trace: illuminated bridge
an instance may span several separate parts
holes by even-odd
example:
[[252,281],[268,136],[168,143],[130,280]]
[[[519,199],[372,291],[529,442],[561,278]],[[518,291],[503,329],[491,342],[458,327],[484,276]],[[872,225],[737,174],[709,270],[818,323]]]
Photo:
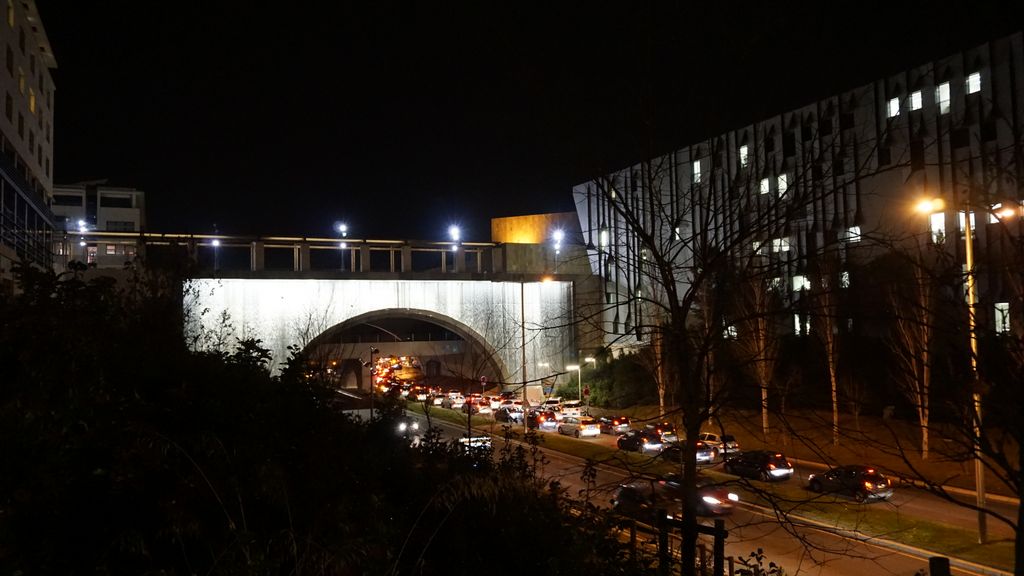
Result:
[[[151,234],[94,232],[84,234],[77,248],[94,247],[93,260],[100,267],[123,266],[128,253],[154,258],[171,253],[187,255],[198,271],[185,288],[186,329],[198,346],[230,346],[239,338],[256,338],[273,351],[273,366],[276,370],[289,355],[289,345],[305,349],[310,359],[337,380],[339,386],[367,388],[367,374],[362,367],[372,345],[382,354],[415,355],[425,360],[427,373],[507,384],[551,385],[567,365],[578,363],[583,340],[574,301],[581,283],[591,277],[583,248],[564,248],[557,254],[551,246],[536,244],[469,243],[313,238]],[[66,253],[74,260],[89,254],[76,254],[76,238],[72,238]]]

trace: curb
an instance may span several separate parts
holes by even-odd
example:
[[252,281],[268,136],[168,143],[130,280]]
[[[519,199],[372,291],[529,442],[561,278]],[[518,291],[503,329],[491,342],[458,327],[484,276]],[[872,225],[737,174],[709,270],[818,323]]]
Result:
[[[950,556],[944,556],[940,553],[894,541],[867,535],[861,532],[839,528],[817,520],[797,515],[788,514],[787,517],[857,541],[896,550],[912,556],[927,560],[931,557],[941,556],[949,559],[951,567],[985,576],[1012,576],[1012,572],[980,564]],[[766,516],[773,516],[771,509],[753,503],[742,503],[741,505],[754,509]]]
[[[986,493],[986,500],[1010,505],[1019,506],[1020,502],[1019,498],[991,493]],[[832,467],[824,463],[794,458],[788,458],[792,463],[804,466],[826,470]],[[916,479],[901,476],[897,476],[896,479],[901,485],[907,485],[924,490],[929,490],[926,484]],[[976,491],[952,486],[946,487],[944,485],[943,490],[950,494],[954,494],[963,496],[976,497]]]

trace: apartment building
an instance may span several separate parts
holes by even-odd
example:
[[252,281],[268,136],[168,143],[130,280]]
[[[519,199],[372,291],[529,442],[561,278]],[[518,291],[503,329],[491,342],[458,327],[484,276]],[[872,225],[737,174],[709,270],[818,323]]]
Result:
[[[867,257],[893,245],[924,242],[940,247],[959,262],[966,261],[965,227],[971,225],[980,292],[978,318],[989,330],[1010,331],[1012,318],[1022,318],[1019,290],[1011,291],[1014,272],[996,264],[1019,252],[1024,206],[1024,49],[1019,32],[903,71],[689,145],[575,186],[573,193],[593,272],[605,280],[603,321],[610,343],[635,342],[634,329],[644,322],[643,300],[654,297],[645,276],[645,239],[661,243],[683,271],[695,263],[694,246],[713,247],[737,258],[755,256],[773,263],[776,284],[791,301],[810,288],[807,258],[833,246],[845,261]],[[806,320],[795,315],[792,329],[798,333],[811,329]],[[683,289],[691,280],[685,271],[676,279]],[[842,283],[851,281],[846,270],[842,270]]]
[[51,251],[53,224],[50,208],[53,190],[53,152],[54,84],[50,73],[57,65],[34,0],[1,0],[4,20],[0,25],[0,51],[4,56],[4,68],[0,73],[0,98],[3,102],[3,112],[0,116],[0,290],[13,290],[12,264],[23,259],[41,267],[49,267],[52,263]]
[[123,267],[125,262],[133,260],[137,253],[137,237],[130,234],[93,234],[97,232],[130,233],[144,231],[146,224],[145,193],[134,188],[107,185],[104,180],[66,185],[57,185],[54,189],[52,208],[55,223],[54,266],[62,270],[73,260],[98,267]]

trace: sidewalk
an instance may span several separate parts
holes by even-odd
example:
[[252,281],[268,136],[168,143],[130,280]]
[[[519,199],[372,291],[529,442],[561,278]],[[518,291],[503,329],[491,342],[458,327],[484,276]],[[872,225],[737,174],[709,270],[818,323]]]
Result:
[[[743,449],[769,449],[783,452],[792,459],[808,465],[822,467],[856,463],[874,466],[904,483],[920,485],[925,478],[946,486],[948,492],[974,497],[974,461],[956,462],[947,457],[950,447],[942,435],[931,430],[929,460],[922,460],[920,452],[920,431],[914,422],[861,415],[858,423],[851,415],[840,414],[840,446],[834,447],[832,443],[832,416],[830,412],[796,411],[788,415],[785,423],[775,416],[770,417],[770,431],[767,443],[762,439],[761,413],[752,411],[733,411],[722,417],[722,424],[704,425],[702,430],[733,434]],[[645,420],[652,421],[658,419],[658,407],[642,406],[628,409],[612,410],[592,407],[592,415],[625,414],[636,420],[634,427],[642,426]],[[1017,495],[990,472],[986,476],[986,491],[990,500],[1017,504]],[[669,407],[666,419],[679,424],[679,414]],[[911,472],[911,465],[917,470],[918,474]]]

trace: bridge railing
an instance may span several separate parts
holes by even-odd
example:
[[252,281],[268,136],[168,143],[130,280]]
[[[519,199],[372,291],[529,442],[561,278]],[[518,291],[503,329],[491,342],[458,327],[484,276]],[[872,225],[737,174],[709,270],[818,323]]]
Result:
[[135,256],[160,251],[179,251],[198,264],[201,270],[259,272],[269,270],[301,272],[314,271],[411,273],[415,272],[466,273],[506,272],[506,257],[503,245],[489,242],[458,242],[277,236],[250,236],[137,232],[84,231],[67,233],[57,241],[55,252],[68,260],[78,260],[101,267],[120,267]]

